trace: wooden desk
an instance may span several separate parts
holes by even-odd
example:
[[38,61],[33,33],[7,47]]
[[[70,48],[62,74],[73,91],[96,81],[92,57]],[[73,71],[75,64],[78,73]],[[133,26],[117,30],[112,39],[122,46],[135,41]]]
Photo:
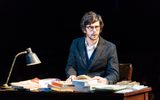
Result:
[[146,88],[144,89],[132,92],[127,93],[123,93],[117,94],[119,93],[114,93],[113,96],[121,97],[122,99],[120,100],[149,100],[149,91],[150,93],[152,89],[150,88]]
[[87,93],[78,93],[56,92],[38,92],[22,91],[0,91],[0,98],[3,98],[5,100],[52,100],[50,99],[57,100],[55,99],[59,100],[63,100],[64,99],[69,100],[67,99],[72,100],[80,100],[78,99],[85,100],[87,99],[98,100],[107,98],[105,99],[110,100],[149,100],[149,92],[153,89],[149,88],[146,88],[144,89],[132,92],[126,93],[111,93],[103,92]]

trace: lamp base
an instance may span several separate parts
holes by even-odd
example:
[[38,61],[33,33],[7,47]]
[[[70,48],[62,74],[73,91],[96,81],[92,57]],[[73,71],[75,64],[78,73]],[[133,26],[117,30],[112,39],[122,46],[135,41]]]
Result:
[[9,91],[7,90],[11,91],[16,90],[10,86],[7,85],[9,84],[3,84],[3,86],[0,86],[1,91],[2,90],[4,90]]
[[8,84],[3,84],[3,87],[8,88],[9,88]]

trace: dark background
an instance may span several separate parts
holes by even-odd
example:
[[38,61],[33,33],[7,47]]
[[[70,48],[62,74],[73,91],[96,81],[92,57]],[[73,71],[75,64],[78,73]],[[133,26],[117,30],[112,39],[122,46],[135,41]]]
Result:
[[34,52],[38,55],[42,62],[42,64],[28,67],[25,66],[25,60],[23,56],[18,57],[14,67],[13,72],[11,76],[10,82],[15,81],[19,81],[34,78],[34,77],[43,78],[56,77],[61,79],[65,79],[65,75],[64,70],[66,64],[67,58],[69,51],[69,47],[71,43],[72,39],[83,35],[80,29],[80,20],[83,14],[88,11],[92,10],[98,13],[102,16],[105,25],[103,31],[102,36],[106,39],[116,44],[120,63],[133,63],[133,80],[136,81],[141,82],[141,84],[146,84],[152,87],[154,91],[159,92],[160,74],[159,68],[160,56],[160,47],[159,43],[160,41],[159,37],[160,29],[159,30],[160,24],[160,0],[79,0],[69,1],[63,0],[52,1],[16,0],[0,0],[0,53],[1,51],[0,60],[0,84],[5,83],[10,67],[14,57],[17,53],[25,50],[26,48],[31,47],[33,52]]

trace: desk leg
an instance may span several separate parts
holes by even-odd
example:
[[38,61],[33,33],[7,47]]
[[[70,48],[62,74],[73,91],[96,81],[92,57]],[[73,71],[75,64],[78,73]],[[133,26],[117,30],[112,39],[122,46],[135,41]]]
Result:
[[148,100],[149,95],[147,94],[149,93],[145,93],[144,96],[144,100]]

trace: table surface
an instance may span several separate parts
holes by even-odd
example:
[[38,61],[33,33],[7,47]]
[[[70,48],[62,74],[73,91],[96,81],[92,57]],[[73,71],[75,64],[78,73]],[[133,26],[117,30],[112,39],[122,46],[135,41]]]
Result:
[[[69,100],[83,99],[81,100],[88,98],[92,98],[92,100],[99,100],[99,98],[108,98],[108,100],[124,100],[124,98],[133,97],[131,96],[139,95],[143,94],[148,93],[153,89],[149,87],[139,90],[137,90],[132,92],[124,93],[105,92],[94,92],[92,93],[88,92],[82,93],[84,92],[56,92],[52,91],[46,92],[33,92],[24,90],[20,90],[18,91],[12,90],[0,89],[0,98],[4,98],[6,100],[16,99],[17,100],[29,100],[27,99],[34,100],[36,99],[41,100],[50,100],[51,98],[58,99],[71,99]],[[144,99],[147,100],[149,99]]]
[[150,87],[146,87],[146,88],[138,90],[132,91],[133,92],[119,93],[105,91],[99,92],[63,92],[49,91],[45,92],[47,91],[39,91],[41,92],[37,91],[30,91],[22,89],[23,90],[19,89],[21,90],[9,89],[0,89],[0,94],[7,93],[21,93],[36,94],[68,94],[66,95],[71,94],[77,95],[80,94],[85,94],[83,95],[88,94],[101,94],[105,93],[106,95],[106,93],[114,95],[112,94],[116,95],[119,95],[128,96],[140,93],[148,92],[152,91],[152,88]]

